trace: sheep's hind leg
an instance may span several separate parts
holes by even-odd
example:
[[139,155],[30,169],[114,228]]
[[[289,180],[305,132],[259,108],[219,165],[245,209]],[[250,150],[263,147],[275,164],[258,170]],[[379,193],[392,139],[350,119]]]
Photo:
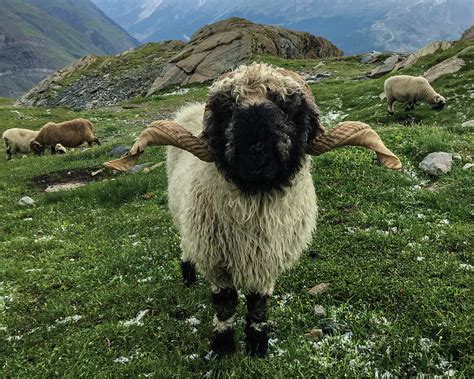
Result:
[[266,295],[255,293],[251,293],[246,296],[248,313],[247,318],[247,322],[245,331],[246,335],[246,339],[247,351],[250,356],[257,357],[262,357],[266,355],[268,350],[268,334],[267,311],[267,305],[268,295]]
[[191,262],[182,260],[181,263],[181,268],[183,280],[184,284],[189,287],[190,286],[194,283],[195,283],[197,279],[196,276],[196,271],[194,266]]
[[223,288],[216,291],[213,291],[212,298],[213,307],[215,312],[213,323],[214,329],[211,344],[211,348],[217,356],[224,356],[234,353],[236,348],[235,344],[234,335],[235,320],[234,319],[236,309],[238,302],[238,295],[235,288]]

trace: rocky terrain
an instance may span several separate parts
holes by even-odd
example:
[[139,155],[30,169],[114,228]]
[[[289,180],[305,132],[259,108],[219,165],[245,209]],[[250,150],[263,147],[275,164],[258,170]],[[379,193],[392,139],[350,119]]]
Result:
[[59,70],[21,97],[18,102],[23,105],[46,106],[65,106],[77,109],[91,108],[97,106],[111,105],[136,96],[144,96],[157,77],[162,75],[169,59],[183,48],[184,44],[181,40],[157,43],[150,43],[114,56],[87,56],[75,61],[63,69]]
[[171,59],[163,75],[157,79],[147,93],[149,95],[171,86],[207,82],[213,80],[223,73],[249,60],[256,54],[266,54],[283,58],[324,58],[342,56],[343,52],[327,40],[321,37],[316,37],[308,33],[296,32],[277,27],[256,24],[240,18],[231,18],[202,28],[197,31],[183,50],[177,55]]
[[243,19],[232,18],[202,28],[195,33],[188,44],[178,41],[170,41],[157,44],[149,44],[114,57],[85,57],[52,75],[20,98],[19,103],[25,105],[50,106],[66,106],[79,109],[103,105],[110,105],[135,96],[150,95],[165,89],[183,85],[209,82],[223,73],[249,61],[255,54],[266,54],[283,58],[325,58],[342,56],[343,52],[326,39],[301,32],[296,32],[276,27],[255,24]]
[[91,1],[59,0],[28,0],[22,1],[2,0],[0,10],[0,96],[16,98],[59,68],[68,64],[79,57],[90,54],[116,54],[137,45],[137,41],[131,37],[101,11]]

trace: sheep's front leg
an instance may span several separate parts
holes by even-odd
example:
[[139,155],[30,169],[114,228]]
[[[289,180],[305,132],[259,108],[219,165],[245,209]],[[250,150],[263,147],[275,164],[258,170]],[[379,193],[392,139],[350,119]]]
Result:
[[13,156],[14,152],[12,152],[12,147],[10,146],[8,146],[6,150],[7,158],[7,160],[11,160]]
[[268,295],[266,295],[255,293],[251,293],[246,296],[248,313],[247,318],[247,322],[245,331],[246,333],[246,341],[248,354],[255,357],[262,357],[266,355],[268,350],[268,334],[267,311],[267,305]]
[[184,284],[189,287],[190,286],[194,283],[195,283],[197,279],[196,276],[196,271],[194,266],[191,262],[183,260],[181,262],[181,268],[183,280]]
[[211,342],[211,348],[218,356],[222,356],[234,353],[236,348],[234,338],[234,332],[235,322],[234,318],[237,304],[238,304],[238,295],[235,288],[222,288],[212,292],[212,301],[215,313],[213,321],[214,330]]
[[388,107],[388,112],[391,116],[392,115],[394,114],[393,109],[394,98],[390,97],[387,97]]

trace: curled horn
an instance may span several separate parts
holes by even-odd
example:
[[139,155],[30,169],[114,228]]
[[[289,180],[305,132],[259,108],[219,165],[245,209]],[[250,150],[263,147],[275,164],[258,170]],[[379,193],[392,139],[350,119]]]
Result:
[[105,163],[104,166],[108,168],[124,171],[134,166],[138,160],[139,156],[144,151],[147,146],[155,146],[170,145],[188,151],[203,161],[208,162],[214,161],[210,150],[205,139],[201,136],[195,136],[189,131],[177,123],[172,121],[155,121],[146,128],[140,135],[126,156],[119,159],[113,160]]
[[368,125],[362,122],[354,121],[347,121],[340,123],[326,133],[319,135],[313,140],[308,148],[307,153],[311,155],[320,155],[335,148],[352,145],[364,147],[376,152],[379,161],[387,167],[396,170],[400,169],[402,165],[398,157],[388,149],[375,131]]

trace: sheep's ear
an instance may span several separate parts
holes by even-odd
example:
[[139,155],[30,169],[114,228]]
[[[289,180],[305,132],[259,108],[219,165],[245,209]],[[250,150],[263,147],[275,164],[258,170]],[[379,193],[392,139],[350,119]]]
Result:
[[402,165],[398,157],[388,149],[375,131],[368,125],[364,123],[355,121],[347,121],[338,124],[332,129],[326,133],[316,137],[309,146],[307,153],[313,155],[320,155],[333,149],[345,146],[358,146],[367,148],[375,152],[380,162],[390,169],[400,169]]

